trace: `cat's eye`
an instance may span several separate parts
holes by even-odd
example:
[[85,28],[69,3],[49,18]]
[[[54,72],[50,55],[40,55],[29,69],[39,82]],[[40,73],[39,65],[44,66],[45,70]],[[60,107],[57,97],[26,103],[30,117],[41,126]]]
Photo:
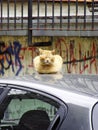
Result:
[[44,56],[40,56],[40,60],[44,60],[46,58]]

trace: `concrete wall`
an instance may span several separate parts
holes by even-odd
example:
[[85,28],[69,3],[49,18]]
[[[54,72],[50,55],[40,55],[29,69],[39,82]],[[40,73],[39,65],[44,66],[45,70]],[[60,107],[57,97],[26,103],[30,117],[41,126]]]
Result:
[[[60,54],[63,58],[64,63],[63,66],[63,73],[71,73],[90,74],[98,74],[98,37],[92,38],[73,37],[54,37],[53,40],[52,46],[48,47],[42,47],[40,48],[47,49],[55,49],[57,54]],[[20,36],[15,37],[1,36],[0,38],[0,75],[3,76],[4,76],[23,75],[28,74],[32,75],[34,73],[33,64],[33,59],[37,54],[37,48],[35,47],[28,47],[27,41],[27,37],[18,37]],[[33,42],[48,41],[49,39],[49,37],[33,37]],[[1,41],[4,41],[5,45],[5,47],[2,43]]]

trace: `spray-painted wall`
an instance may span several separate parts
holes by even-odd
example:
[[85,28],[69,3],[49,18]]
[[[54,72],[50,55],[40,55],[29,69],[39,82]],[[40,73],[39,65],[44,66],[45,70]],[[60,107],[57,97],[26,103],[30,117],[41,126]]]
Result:
[[[63,59],[64,62],[63,67],[63,73],[71,73],[90,74],[98,74],[98,37],[92,38],[73,37],[54,37],[52,43],[52,45],[48,47],[42,47],[40,48],[47,49],[55,49],[57,54],[61,55]],[[0,39],[0,75],[3,76],[4,76],[23,75],[28,74],[32,75],[34,73],[33,64],[33,59],[37,54],[37,48],[35,47],[28,47],[27,41],[27,37],[15,37],[1,36]],[[33,37],[32,42],[48,41],[49,39],[49,37]]]

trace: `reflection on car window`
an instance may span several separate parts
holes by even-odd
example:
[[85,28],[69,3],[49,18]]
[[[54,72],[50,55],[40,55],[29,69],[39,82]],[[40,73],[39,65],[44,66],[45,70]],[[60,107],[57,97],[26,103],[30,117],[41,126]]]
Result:
[[4,90],[3,88],[0,88],[0,96]]
[[[8,94],[7,99],[5,101],[5,106],[3,103],[4,111],[5,109],[4,114],[4,115],[2,119],[1,120],[1,125],[2,127],[6,127],[3,124],[6,124],[6,122],[8,126],[9,123],[11,126],[15,127],[15,129],[16,129],[21,121],[19,120],[24,117],[24,113],[30,113],[32,110],[32,113],[36,113],[38,112],[40,116],[43,112],[43,116],[44,114],[48,114],[47,115],[49,119],[47,119],[47,122],[49,126],[49,121],[51,122],[56,114],[57,111],[59,107],[59,104],[53,100],[49,98],[43,96],[37,93],[38,94],[31,92],[25,91],[14,89],[12,89]],[[42,117],[44,116],[39,117],[43,120]],[[36,116],[35,119],[36,117],[35,121],[36,119],[38,120]],[[43,130],[45,129],[43,128],[42,128]],[[31,114],[30,117],[31,119]],[[6,128],[7,127],[8,127],[7,125]],[[20,129],[22,130],[22,128]]]

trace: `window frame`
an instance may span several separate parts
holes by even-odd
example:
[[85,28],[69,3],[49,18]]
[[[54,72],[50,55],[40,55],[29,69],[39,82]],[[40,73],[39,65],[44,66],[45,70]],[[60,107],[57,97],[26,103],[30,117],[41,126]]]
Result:
[[[24,87],[26,86],[14,85],[8,85],[7,88],[8,86],[9,90],[13,89],[17,89],[21,90],[26,91],[37,94],[37,95],[45,97],[48,99],[50,99],[56,103],[58,103],[56,104],[60,106],[59,107],[57,113],[53,119],[53,121],[51,122],[48,130],[52,129],[52,126],[54,130],[54,127],[56,130],[59,129],[60,126],[65,118],[65,116],[66,116],[68,111],[68,107],[67,104],[65,104],[62,100],[57,97],[55,97],[55,96],[45,92],[32,88]],[[56,119],[59,114],[59,118],[60,118],[58,122],[58,119]],[[56,127],[53,126],[55,125],[56,123]],[[50,102],[49,103],[50,105]]]

